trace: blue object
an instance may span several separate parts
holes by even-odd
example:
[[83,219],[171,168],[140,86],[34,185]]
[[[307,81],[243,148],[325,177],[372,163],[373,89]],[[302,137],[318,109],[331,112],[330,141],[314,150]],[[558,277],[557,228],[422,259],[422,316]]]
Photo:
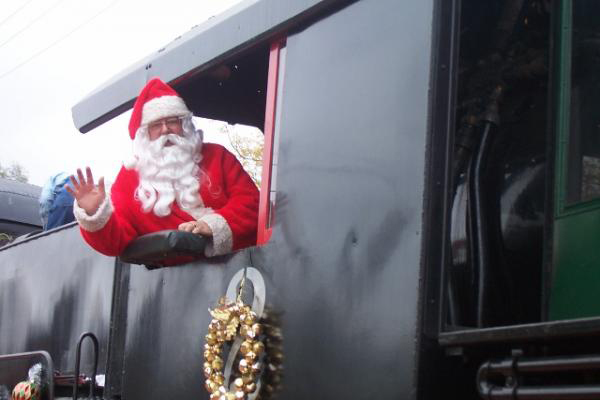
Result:
[[66,189],[67,184],[69,181],[69,175],[63,172],[55,175],[48,180],[44,186],[40,198],[40,216],[43,222],[44,230],[48,230],[66,224],[75,220],[73,212],[73,203],[74,199]]

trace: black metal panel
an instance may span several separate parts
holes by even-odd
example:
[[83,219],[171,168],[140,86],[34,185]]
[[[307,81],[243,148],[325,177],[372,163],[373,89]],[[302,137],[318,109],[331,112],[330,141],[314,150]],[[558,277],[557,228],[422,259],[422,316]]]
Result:
[[419,274],[421,259],[425,151],[426,147],[433,1],[374,0],[357,2],[295,35],[288,37],[284,75],[274,234],[261,262],[255,262],[267,280],[267,300],[281,316],[285,353],[283,390],[280,399],[329,398],[414,398],[416,394],[416,361],[418,326]]
[[132,265],[130,270],[127,312],[127,331],[123,356],[123,398],[130,400],[170,399],[174,398],[191,399],[209,398],[204,386],[203,363],[203,345],[211,317],[207,309],[216,305],[219,298],[225,295],[228,284],[235,273],[249,265],[248,250],[230,256],[217,258],[202,262],[151,270],[139,265]]
[[107,359],[105,389],[103,394],[105,399],[118,399],[122,392],[123,366],[123,356],[125,347],[125,343],[127,324],[127,314],[129,291],[130,264],[122,263],[118,258],[115,264],[115,274],[111,310],[111,321],[107,354]]
[[[0,355],[28,351],[45,350],[51,354],[56,369],[63,373],[73,372],[75,365],[75,347],[80,334],[86,331],[92,331],[98,336],[100,343],[100,364],[99,373],[104,373],[106,363],[114,269],[114,259],[100,255],[89,248],[82,240],[77,226],[67,227],[0,250]],[[92,370],[92,360],[88,353],[84,353],[81,372],[88,373]]]

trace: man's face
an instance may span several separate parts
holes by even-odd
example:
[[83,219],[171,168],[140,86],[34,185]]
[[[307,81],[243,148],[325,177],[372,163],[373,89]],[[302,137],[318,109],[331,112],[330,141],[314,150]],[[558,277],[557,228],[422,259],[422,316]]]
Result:
[[[160,119],[152,122],[148,124],[148,133],[150,141],[153,141],[164,135],[169,134],[175,134],[181,136],[183,133],[182,121],[182,117],[173,116]],[[168,146],[172,144],[168,143],[165,145]]]

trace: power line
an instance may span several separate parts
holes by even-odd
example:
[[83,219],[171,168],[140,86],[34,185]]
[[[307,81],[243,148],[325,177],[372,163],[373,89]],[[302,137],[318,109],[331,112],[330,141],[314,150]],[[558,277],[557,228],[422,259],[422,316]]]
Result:
[[15,11],[4,19],[5,20],[0,21],[0,26],[7,22],[7,21],[19,12],[34,0],[29,0],[20,7]]
[[58,0],[55,4],[46,10],[36,18],[23,28],[15,33],[6,40],[4,42],[0,43],[0,48],[2,47],[16,37],[29,28],[38,21],[45,16],[51,11],[56,8],[59,4],[65,1],[66,0]]
[[57,40],[25,60],[10,70],[1,75],[0,74],[0,79],[2,79],[13,72],[20,68],[35,58],[46,52],[48,50],[67,38],[71,35],[78,30],[91,22],[96,18],[105,12],[120,0],[114,0],[114,1],[87,20],[81,24],[77,26],[66,34]]

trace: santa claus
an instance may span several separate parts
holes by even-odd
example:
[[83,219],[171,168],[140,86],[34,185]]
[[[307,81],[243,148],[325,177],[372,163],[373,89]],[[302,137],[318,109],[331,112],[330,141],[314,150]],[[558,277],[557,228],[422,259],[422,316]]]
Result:
[[194,128],[191,113],[180,96],[170,87],[158,79],[152,79],[142,90],[135,103],[129,125],[129,132],[133,142],[133,157],[121,169],[111,189],[110,194],[106,193],[103,178],[96,185],[89,166],[84,174],[79,168],[76,178],[71,176],[72,186],[69,190],[75,199],[74,212],[84,238],[94,249],[106,255],[117,256],[138,236],[166,229],[177,229],[202,235],[210,239],[205,251],[206,256],[220,255],[256,244],[257,221],[259,193],[255,185],[236,158],[222,146],[203,142],[202,132]]

